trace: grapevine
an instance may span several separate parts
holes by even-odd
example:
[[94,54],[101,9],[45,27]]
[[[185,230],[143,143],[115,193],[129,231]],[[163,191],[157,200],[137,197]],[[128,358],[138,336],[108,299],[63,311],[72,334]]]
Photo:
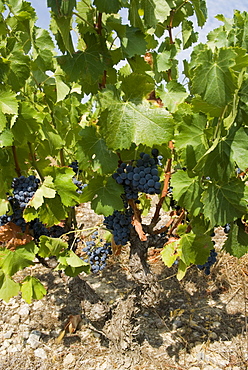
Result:
[[[112,243],[124,247],[128,243],[130,250],[130,270],[133,278],[139,281],[144,292],[157,286],[152,277],[147,262],[148,249],[159,244],[162,261],[169,267],[177,261],[177,277],[181,280],[191,265],[201,266],[207,274],[216,257],[210,231],[222,226],[226,235],[223,249],[238,258],[248,252],[247,214],[247,183],[248,175],[247,152],[248,128],[247,87],[247,46],[240,31],[246,27],[248,15],[237,10],[232,20],[219,17],[225,24],[209,35],[205,44],[196,44],[198,35],[191,20],[193,14],[199,27],[204,26],[208,14],[205,0],[173,1],[162,7],[160,2],[120,1],[47,1],[51,13],[51,32],[35,26],[35,11],[28,2],[21,0],[14,6],[11,1],[3,0],[1,4],[0,99],[0,237],[1,249],[0,272],[0,298],[8,300],[20,291],[31,303],[34,281],[30,278],[29,285],[15,282],[15,273],[34,263],[35,258],[56,258],[58,270],[73,277],[79,274],[101,271],[110,253],[109,245],[104,242],[89,241],[84,252],[89,255],[87,262],[82,258],[78,247],[84,238],[84,233],[77,225],[77,208],[88,202],[93,210],[104,217],[102,228],[114,234]],[[178,53],[192,46],[193,51],[184,62],[184,70],[179,77]],[[162,211],[167,212],[168,221],[160,225]],[[13,269],[8,265],[12,258],[20,263]],[[76,42],[72,37],[71,28],[72,23],[76,30]],[[40,299],[45,293],[41,283],[38,287]],[[148,224],[143,221],[146,213],[151,215]],[[123,10],[127,15],[128,22],[123,22]],[[177,26],[180,30],[180,37],[173,31]],[[12,291],[7,289],[11,281]]]

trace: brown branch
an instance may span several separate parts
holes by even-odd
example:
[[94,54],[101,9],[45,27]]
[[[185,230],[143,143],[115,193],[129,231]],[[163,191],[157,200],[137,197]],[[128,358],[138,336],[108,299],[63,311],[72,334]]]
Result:
[[170,157],[167,162],[167,167],[165,173],[164,183],[163,188],[160,199],[156,207],[155,213],[150,224],[150,228],[154,229],[153,228],[156,224],[159,218],[160,211],[165,198],[168,192],[170,178],[171,176],[171,168],[172,160]]
[[102,13],[100,13],[99,12],[96,26],[96,30],[99,35],[103,34],[102,33]]
[[182,221],[184,219],[185,215],[185,211],[183,208],[178,218],[175,223],[172,227],[169,232],[169,235],[173,234],[172,233]]
[[141,222],[141,213],[133,199],[129,199],[131,200],[128,200],[129,205],[131,206],[134,212],[132,223],[141,241],[146,241],[147,239],[147,237],[144,231],[143,230]]
[[13,144],[12,149],[12,151],[15,164],[15,170],[19,178],[21,175],[21,171],[18,160],[17,155],[16,148]]

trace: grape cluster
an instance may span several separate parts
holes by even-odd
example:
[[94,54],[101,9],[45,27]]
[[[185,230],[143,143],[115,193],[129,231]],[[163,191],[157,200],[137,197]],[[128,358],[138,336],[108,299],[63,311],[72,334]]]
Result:
[[107,259],[112,253],[111,247],[111,243],[103,243],[102,239],[97,240],[98,238],[98,231],[94,232],[92,236],[92,240],[86,242],[86,247],[82,250],[87,254],[88,258],[83,261],[88,262],[89,262],[91,266],[91,270],[93,273],[97,273],[97,272],[102,270],[106,267],[106,263]]
[[79,165],[77,160],[76,160],[72,162],[68,167],[72,168],[76,175],[77,174],[82,172],[82,170],[79,170]]
[[75,191],[79,194],[82,194],[83,190],[87,185],[88,184],[81,184],[83,183],[79,180],[77,180],[74,176],[73,179],[72,178],[74,184],[76,185],[78,189]]
[[161,185],[157,167],[158,163],[158,150],[153,148],[152,153],[153,158],[148,154],[144,152],[140,153],[140,158],[136,161],[136,165],[122,163],[113,176],[117,183],[123,185],[125,193],[127,199],[138,199],[138,192],[143,192],[147,194],[159,194],[161,189]]
[[205,270],[205,274],[208,275],[210,275],[210,269],[213,264],[217,261],[216,256],[217,258],[217,253],[214,248],[210,252],[210,256],[208,258],[207,262],[203,265],[197,265],[197,267],[201,270]]
[[5,217],[0,221],[4,223],[11,221],[15,223],[16,225],[21,227],[24,232],[26,227],[26,223],[23,217],[23,212],[26,207],[28,203],[34,195],[39,186],[40,180],[32,175],[28,177],[22,176],[13,179],[11,186],[13,189],[13,195],[8,197],[8,199],[11,204],[13,212],[11,216],[4,215]]
[[123,212],[122,212],[115,210],[113,214],[104,218],[104,222],[103,223],[106,227],[106,228],[112,232],[114,239],[115,243],[118,245],[125,245],[130,239],[130,231],[132,226],[131,223],[132,217],[132,213],[131,209],[128,209]]
[[[82,194],[83,190],[87,185],[88,184],[82,184],[82,182],[80,180],[79,181],[75,175],[72,180],[75,185],[76,185],[78,189],[75,191],[79,194]],[[83,171],[79,169],[78,161],[76,160],[72,162],[68,167],[72,168],[76,175],[77,175]]]
[[39,179],[32,175],[28,177],[22,176],[18,178],[14,178],[11,185],[14,190],[13,191],[13,197],[9,197],[12,198],[8,200],[13,200],[14,204],[19,208],[23,210],[34,195],[36,191],[38,188],[40,181]]

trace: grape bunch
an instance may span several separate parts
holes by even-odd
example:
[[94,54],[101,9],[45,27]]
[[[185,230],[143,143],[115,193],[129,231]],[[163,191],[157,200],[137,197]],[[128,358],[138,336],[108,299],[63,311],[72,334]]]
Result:
[[[11,204],[13,212],[12,216],[7,217],[7,220],[14,222],[16,225],[21,227],[24,232],[26,227],[26,223],[23,217],[23,212],[26,207],[28,203],[34,195],[39,186],[40,180],[31,174],[29,177],[22,176],[14,178],[11,185],[13,189],[13,195],[8,197],[8,199]],[[3,218],[3,222],[5,222],[4,220]]]
[[91,266],[91,270],[93,273],[97,273],[97,272],[102,270],[106,267],[106,263],[107,259],[112,253],[111,247],[111,243],[103,243],[102,239],[97,240],[98,238],[98,231],[94,232],[92,236],[92,240],[85,243],[87,247],[83,248],[83,252],[87,253],[88,258],[83,261],[88,262],[89,262]]
[[[79,194],[82,194],[83,190],[87,185],[88,184],[82,184],[82,182],[80,180],[79,181],[75,175],[72,180],[75,185],[77,186],[77,190],[75,191]],[[72,168],[76,175],[77,175],[83,171],[79,169],[78,161],[76,160],[72,162],[68,167]]]
[[197,267],[201,270],[205,270],[205,274],[208,275],[210,275],[210,269],[213,264],[217,261],[216,256],[217,258],[217,253],[214,248],[210,252],[210,256],[208,258],[207,262],[203,265],[197,265]]
[[18,178],[14,178],[11,185],[14,190],[13,191],[13,197],[10,197],[9,200],[12,200],[16,206],[23,210],[34,195],[36,191],[38,188],[40,181],[39,179],[32,175],[28,177],[22,176]]
[[82,170],[79,170],[79,165],[77,160],[76,160],[72,162],[68,167],[72,168],[76,175],[77,174],[82,172]]
[[113,176],[117,183],[124,186],[125,195],[127,199],[138,199],[138,192],[141,192],[152,195],[153,194],[159,194],[161,189],[161,185],[157,167],[158,163],[158,150],[153,148],[152,153],[152,157],[148,154],[144,152],[140,153],[140,158],[136,161],[136,165],[122,163]]
[[88,184],[81,184],[83,183],[79,180],[77,180],[74,176],[73,179],[72,178],[74,184],[76,185],[78,189],[75,191],[79,194],[82,194],[83,190],[87,185]]
[[114,239],[115,243],[118,245],[125,245],[130,239],[130,231],[132,226],[131,223],[132,217],[132,213],[131,209],[128,209],[123,212],[122,212],[115,210],[113,214],[104,218],[104,222],[103,223],[106,227],[106,228],[112,232]]

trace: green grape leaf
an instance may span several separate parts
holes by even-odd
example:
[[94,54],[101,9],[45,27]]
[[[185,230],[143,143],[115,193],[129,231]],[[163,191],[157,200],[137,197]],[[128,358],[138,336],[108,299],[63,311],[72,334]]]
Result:
[[8,59],[10,63],[10,67],[8,75],[9,84],[12,86],[13,90],[17,91],[22,87],[23,87],[30,74],[30,60],[29,56],[25,55],[24,55],[22,51],[19,51],[23,48],[21,44],[16,44],[15,48],[13,49],[11,53],[8,57]]
[[235,133],[233,137],[233,139],[230,144],[232,152],[232,157],[240,169],[245,170],[248,168],[248,129],[246,128],[240,127]]
[[18,103],[16,99],[16,95],[12,92],[8,91],[0,91],[0,105],[1,111],[5,114],[10,114],[14,115],[18,114]]
[[177,172],[173,174],[171,180],[171,184],[173,188],[173,197],[178,203],[182,207],[188,210],[193,216],[197,216],[202,210],[203,205],[201,201],[202,189],[200,185],[199,178],[197,177],[189,177],[188,173],[182,170],[178,170]]
[[206,261],[210,253],[210,251],[213,247],[213,243],[210,236],[205,234],[198,227],[198,233],[196,234],[193,232],[197,230],[195,229],[189,233],[185,233],[180,239],[180,244],[182,252],[180,257],[186,266],[188,266],[191,264],[204,264]]
[[33,299],[38,299],[36,300],[42,299],[44,295],[46,295],[47,292],[45,288],[41,282],[36,278],[32,276],[27,276],[23,281],[21,285],[21,289],[22,297],[28,304],[31,304]]
[[167,91],[165,91],[163,87],[159,88],[158,91],[159,96],[162,100],[164,105],[169,111],[173,113],[177,110],[178,105],[184,102],[188,95],[188,94],[185,89],[181,84],[173,80],[168,83],[167,83],[166,87]]
[[206,1],[204,0],[191,0],[192,6],[193,4],[194,9],[197,19],[197,23],[199,27],[203,27],[207,19],[207,10]]
[[11,146],[13,144],[14,138],[12,131],[11,131],[7,129],[3,131],[0,135],[0,147],[4,147]]
[[186,49],[190,47],[193,43],[197,42],[198,37],[198,33],[196,32],[194,32],[193,24],[194,23],[190,21],[185,19],[182,22],[182,33],[183,49]]
[[247,205],[248,201],[247,196],[247,187],[239,178],[234,178],[220,185],[214,182],[210,182],[207,189],[203,193],[201,200],[204,205],[204,214],[205,218],[209,219],[212,227],[219,225],[224,225],[232,221],[237,218],[242,217],[247,211]]
[[9,211],[10,207],[10,205],[9,201],[8,201],[5,199],[0,199],[0,216],[4,215],[5,214]]
[[57,72],[55,74],[56,87],[57,97],[57,102],[62,101],[65,99],[68,94],[69,94],[70,90],[69,86],[66,85],[63,80],[61,75]]
[[226,241],[225,242],[224,247],[228,253],[229,252],[232,255],[239,258],[243,256],[244,254],[248,253],[248,235],[246,231],[245,230],[244,226],[240,220],[239,219],[236,225],[236,223],[232,225],[230,232],[228,233],[228,237]]
[[34,41],[36,46],[36,47],[40,49],[39,52],[39,53],[45,50],[46,49],[50,50],[52,53],[54,50],[54,44],[52,40],[51,36],[48,30],[42,29],[37,27],[36,26],[34,35],[35,39]]
[[56,24],[58,28],[60,34],[63,41],[64,46],[65,50],[69,52],[71,56],[74,52],[74,49],[71,34],[70,32],[71,28],[71,18],[69,17],[63,16],[61,17],[57,17],[55,18]]
[[97,8],[99,12],[104,13],[118,13],[121,7],[120,1],[118,0],[111,0],[113,1],[105,0],[94,0],[94,4]]
[[44,202],[38,210],[38,217],[42,223],[48,226],[49,227],[60,223],[61,221],[66,219],[68,213],[66,209],[61,202],[60,196],[56,195],[53,199],[44,198]]
[[124,54],[127,58],[131,58],[136,55],[140,55],[145,54],[146,50],[146,43],[144,34],[139,30],[137,28],[126,26],[126,36],[121,39],[121,44],[122,50]]
[[85,188],[83,193],[80,198],[81,203],[91,201],[91,205],[94,210],[97,214],[102,214],[105,216],[112,214],[115,210],[119,210],[123,209],[123,202],[121,198],[121,194],[123,194],[123,187],[117,184],[115,180],[111,177],[105,178],[98,176],[94,176],[94,178],[90,181],[89,185]]
[[216,179],[218,181],[224,182],[228,180],[233,173],[234,169],[234,164],[230,147],[228,140],[221,139],[217,144],[213,143],[213,147],[208,150],[201,159],[199,159],[197,164],[193,170],[197,171],[201,170],[203,175],[212,179]]
[[85,262],[76,255],[73,251],[69,250],[70,251],[67,250],[60,254],[58,258],[59,263],[55,270],[59,270],[63,269],[66,274],[67,275],[72,277],[77,276],[80,272],[90,273],[90,265]]
[[141,0],[141,6],[144,11],[144,21],[146,26],[155,28],[158,23],[161,22],[163,23],[167,18],[170,14],[171,9],[169,1],[159,0]]
[[162,250],[161,253],[162,260],[166,266],[171,267],[173,264],[181,255],[180,239],[179,239],[165,245]]
[[119,149],[128,149],[133,141],[136,145],[143,144],[149,146],[160,145],[168,142],[173,138],[174,122],[169,112],[163,108],[151,108],[146,101],[145,103],[136,105],[131,102],[124,102],[116,98],[113,92],[109,90],[102,94],[100,102],[104,108],[108,108],[101,114],[99,121],[100,128],[108,146],[116,150]]
[[212,50],[205,48],[199,52],[196,61],[197,65],[192,74],[192,90],[193,94],[199,94],[203,100],[212,105],[219,107],[223,107],[231,101],[234,92],[237,86],[237,79],[231,69],[235,64],[236,53],[230,49],[222,48],[213,53]]
[[6,128],[7,118],[6,120],[6,115],[3,114],[1,110],[0,111],[0,132],[1,132]]
[[[46,176],[41,186],[38,188],[33,197],[29,202],[28,206],[34,207],[37,210],[44,202],[44,198],[55,198],[56,194],[55,186],[53,182],[53,178],[50,176]],[[25,211],[24,213],[24,218],[25,216]]]
[[40,244],[39,242],[40,248],[38,253],[42,258],[54,256],[58,257],[61,251],[63,250],[67,250],[68,248],[68,244],[60,239],[61,238],[56,238],[48,237],[44,235],[42,235],[39,240],[40,240]]
[[20,284],[15,282],[11,278],[7,276],[1,271],[0,272],[0,299],[2,299],[6,302],[9,302],[10,298],[14,297],[14,296],[18,295],[20,288]]
[[177,277],[177,278],[179,281],[183,279],[187,271],[187,265],[181,260],[179,260],[178,268]]
[[79,197],[76,191],[77,190],[77,186],[73,183],[72,178],[73,178],[75,174],[72,168],[66,167],[59,167],[51,166],[46,169],[47,174],[52,176],[53,180],[54,186],[61,199],[62,202],[66,207],[71,206],[75,206],[79,201]]
[[4,255],[1,260],[0,263],[1,268],[3,272],[7,275],[12,276],[18,271],[22,269],[31,265],[34,265],[33,261],[37,252],[38,252],[38,247],[32,242],[31,242],[27,244],[26,245],[17,247],[14,251],[8,250],[4,251]]
[[92,126],[90,127],[86,127],[80,131],[79,136],[80,134],[81,138],[78,142],[77,147],[78,157],[80,165],[80,168],[87,170],[89,168],[89,164],[91,164],[94,171],[97,171],[100,175],[112,173],[117,168],[118,159],[117,155],[108,149],[105,142],[97,132],[96,127]]
[[80,82],[85,93],[97,92],[99,86],[98,85],[104,73],[104,71],[108,68],[101,56],[101,51],[100,47],[95,35],[88,35],[87,33],[86,37],[87,45],[90,45],[83,52],[79,51],[70,55],[61,56],[57,58],[57,61],[69,80],[69,81],[74,82]]
[[202,99],[200,96],[196,96],[192,99],[193,111],[196,112],[202,112],[210,116],[211,117],[218,117],[221,115],[222,109],[223,108],[217,107],[203,100]]
[[160,72],[165,72],[169,70],[171,68],[173,64],[171,58],[171,51],[167,50],[165,50],[156,55],[156,63],[157,71]]
[[148,95],[154,88],[154,80],[149,76],[144,74],[132,73],[131,74],[125,77],[124,78],[121,87],[122,89],[125,94],[125,100],[133,101],[142,100],[142,98]]

